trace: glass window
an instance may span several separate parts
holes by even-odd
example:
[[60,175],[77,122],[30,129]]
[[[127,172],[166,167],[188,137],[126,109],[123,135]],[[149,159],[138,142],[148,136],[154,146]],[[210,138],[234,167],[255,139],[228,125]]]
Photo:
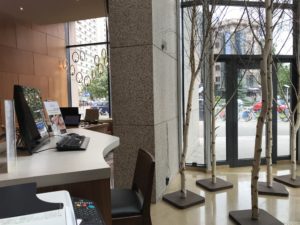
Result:
[[278,128],[277,135],[277,150],[278,156],[286,156],[290,155],[290,150],[289,145],[290,135],[289,137],[290,124],[289,117],[291,109],[290,100],[290,93],[293,87],[291,83],[290,75],[291,73],[291,64],[287,63],[279,63],[277,66],[277,73],[278,81],[277,90],[278,88],[277,95],[277,103],[276,101],[277,109],[277,130]]
[[[107,42],[108,40],[106,39],[107,35],[106,36],[107,24],[107,18],[105,17],[100,17],[102,18],[97,18],[72,22],[69,23],[69,45],[89,44],[92,43]],[[79,35],[83,38],[75,38],[75,35]]]
[[[85,112],[87,108],[93,108],[98,109],[101,117],[110,117],[110,99],[109,92],[110,88],[109,83],[109,71],[108,48],[107,50],[108,42],[101,37],[106,37],[106,18],[97,18],[95,19],[83,20],[69,23],[69,34],[70,44],[68,47],[69,51],[69,71],[71,91],[71,96],[72,106],[78,107],[83,119],[85,116]],[[99,41],[105,41],[105,43],[99,43]]]
[[[244,55],[242,58],[249,60],[249,62],[240,62],[245,66],[238,70],[238,78],[240,86],[236,91],[238,116],[237,121],[238,129],[236,138],[238,138],[238,159],[250,159],[253,155],[253,151],[256,121],[261,101],[261,94],[260,75],[258,67],[248,68],[246,65],[252,60],[251,55],[261,55],[261,46],[263,46],[265,34],[264,24],[265,11],[260,3],[264,2],[260,0],[247,0],[252,3],[247,8],[242,6],[242,3],[232,2],[230,6],[225,4],[229,1],[224,1],[224,6],[220,0],[215,8],[212,22],[214,50],[215,56],[220,55],[227,61],[229,56],[222,56],[231,54],[236,55]],[[193,97],[192,112],[190,126],[189,143],[189,147],[187,155],[187,163],[195,165],[204,164],[205,155],[204,146],[204,127],[206,127],[206,122],[203,114],[205,105],[210,105],[205,93],[209,93],[204,65],[194,87],[195,93]],[[287,4],[293,4],[293,0],[277,0],[273,3],[286,3],[283,7],[274,7],[273,14],[273,54],[277,56],[289,55],[293,55],[293,13],[291,5]],[[224,161],[228,152],[226,148],[226,119],[233,118],[226,114],[226,102],[225,93],[232,91],[225,88],[225,63],[215,63],[215,76],[216,116],[217,135],[216,143],[217,161]],[[284,109],[289,107],[290,101],[291,84],[286,82],[286,76],[290,76],[290,64],[281,64],[277,72],[278,78],[283,80],[282,87],[277,86],[278,101],[277,99],[278,139],[278,156],[289,156],[288,148],[283,148],[283,146],[288,146],[289,132],[289,123],[287,122],[288,112]],[[190,73],[189,56],[190,44],[191,16],[188,12],[187,3],[183,2],[182,40],[183,48],[182,52],[183,56],[183,101],[186,104],[189,85]],[[203,47],[203,30],[206,18],[204,15],[203,8],[201,4],[196,7],[197,13],[196,22],[198,26],[197,33],[194,37],[196,40],[196,64],[198,63]],[[263,141],[263,149],[265,145],[265,138]],[[282,103],[285,96],[286,102]],[[186,109],[186,105],[182,106]],[[244,146],[246,142],[248,145]]]
[[[188,148],[187,152],[186,161],[188,164],[197,165],[204,165],[204,95],[204,85],[203,78],[199,75],[195,82],[194,87],[194,91],[192,101],[192,107],[189,126]],[[184,105],[184,116],[187,108],[188,91],[190,84],[191,77],[191,73],[189,61],[189,52],[190,38],[188,35],[191,29],[190,10],[184,10],[184,38],[183,38],[185,49],[183,57],[184,57],[183,61],[184,67],[183,77]],[[202,41],[200,33],[197,37],[199,41],[196,47],[200,51]],[[201,16],[202,7],[198,7],[199,12],[197,21],[201,21]],[[195,60],[196,65],[200,64],[199,63],[199,59],[196,55]],[[198,32],[202,32],[199,29]]]

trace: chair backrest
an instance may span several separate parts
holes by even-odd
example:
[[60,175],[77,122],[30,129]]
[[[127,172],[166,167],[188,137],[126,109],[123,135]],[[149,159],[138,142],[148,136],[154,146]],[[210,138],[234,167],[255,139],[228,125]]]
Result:
[[85,118],[83,119],[87,122],[97,122],[99,119],[99,110],[97,109],[86,109],[85,114]]
[[139,149],[136,164],[133,181],[132,185],[132,189],[136,191],[139,195],[142,194],[143,206],[143,211],[146,212],[150,212],[150,207],[152,190],[154,174],[155,164],[154,159],[152,155],[146,151],[142,149]]

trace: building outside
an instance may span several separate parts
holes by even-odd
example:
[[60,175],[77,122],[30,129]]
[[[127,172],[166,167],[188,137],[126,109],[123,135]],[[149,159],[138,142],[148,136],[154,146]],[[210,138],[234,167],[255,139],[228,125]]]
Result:
[[[252,32],[251,28],[255,34],[258,38],[262,38],[259,30],[259,26],[254,24],[250,28],[248,21],[235,19],[228,19],[223,21],[217,26],[216,35],[216,39],[214,49],[215,54],[234,55],[259,55],[261,51],[260,47]],[[261,98],[260,91],[260,75],[258,70],[249,70],[251,69],[242,71],[239,75],[239,89],[243,89],[245,97],[252,97],[254,102]],[[223,63],[216,63],[215,68],[215,85],[216,95],[220,96],[224,95],[225,87],[225,69]]]

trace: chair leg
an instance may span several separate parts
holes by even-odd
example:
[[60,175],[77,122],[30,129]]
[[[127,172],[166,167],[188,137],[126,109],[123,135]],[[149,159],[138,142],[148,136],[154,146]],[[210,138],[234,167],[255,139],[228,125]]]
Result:
[[152,221],[150,216],[146,216],[144,219],[144,221],[143,225],[152,225]]

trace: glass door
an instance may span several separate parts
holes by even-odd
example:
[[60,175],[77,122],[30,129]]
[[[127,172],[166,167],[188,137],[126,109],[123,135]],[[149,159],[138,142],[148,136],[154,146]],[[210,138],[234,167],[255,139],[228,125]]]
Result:
[[[259,59],[249,59],[251,58],[241,59],[236,56],[236,59],[232,57],[226,63],[226,67],[228,71],[226,75],[226,80],[227,84],[226,89],[226,99],[227,103],[226,110],[227,114],[226,127],[227,133],[226,137],[227,141],[226,149],[228,162],[231,167],[251,165],[253,160],[257,119],[262,107],[261,100],[261,89],[260,80]],[[262,158],[265,158],[265,137],[264,137],[262,146],[263,150],[262,154]],[[265,136],[265,130],[263,135]]]
[[293,89],[293,86],[291,80],[291,75],[292,63],[277,63],[277,75],[276,73],[277,79],[277,98],[276,102],[277,122],[277,141],[278,157],[284,159],[289,158],[290,154],[290,124],[289,117],[291,109],[291,100],[290,96]]
[[[238,116],[237,120],[238,126],[238,135],[237,133],[238,141],[237,156],[237,160],[241,162],[244,161],[252,160],[254,156],[254,150],[256,129],[257,119],[260,113],[262,106],[260,78],[260,69],[238,69],[237,72],[238,87],[237,88],[237,108],[236,108]],[[262,149],[265,149],[265,130],[264,128],[262,144]],[[265,157],[265,151],[262,151],[262,157]]]
[[[262,106],[260,76],[260,71],[259,66],[260,58],[249,60],[249,58],[239,59],[232,56],[226,60],[226,104],[226,152],[229,165],[233,167],[251,165],[254,155],[254,149],[256,130],[257,119],[260,113]],[[273,150],[272,159],[274,164],[279,159],[286,159],[290,157],[289,146],[289,129],[290,125],[288,119],[291,108],[291,68],[291,63],[281,63],[277,62],[276,67],[273,67],[273,108],[272,112],[273,118],[272,128],[273,136]],[[265,163],[266,130],[266,126],[264,126],[262,145],[262,163]]]

